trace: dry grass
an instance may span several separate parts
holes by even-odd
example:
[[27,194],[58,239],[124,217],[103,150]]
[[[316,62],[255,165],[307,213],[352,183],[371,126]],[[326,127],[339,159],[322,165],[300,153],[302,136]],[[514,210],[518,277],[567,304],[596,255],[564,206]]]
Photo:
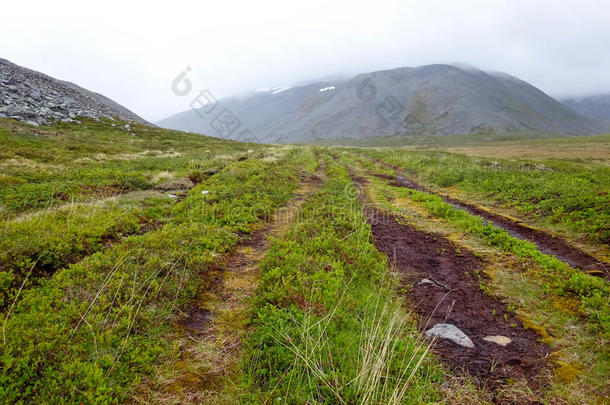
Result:
[[604,136],[564,138],[553,139],[552,141],[540,139],[536,140],[502,141],[463,146],[442,146],[436,149],[470,156],[474,156],[516,159],[539,159],[592,160],[610,165],[610,136]]
[[156,150],[146,150],[134,153],[128,153],[113,155],[108,155],[104,153],[100,153],[89,157],[85,157],[74,160],[74,163],[106,162],[109,161],[126,161],[147,158],[173,158],[182,156],[182,153],[174,151],[172,148],[166,151]]

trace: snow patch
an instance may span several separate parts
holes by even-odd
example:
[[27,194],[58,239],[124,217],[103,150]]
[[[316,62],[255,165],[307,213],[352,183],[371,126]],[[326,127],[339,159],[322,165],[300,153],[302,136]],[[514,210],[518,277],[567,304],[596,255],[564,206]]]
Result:
[[261,88],[256,90],[257,93],[266,93],[277,94],[282,92],[291,88],[290,86],[285,86],[287,87],[269,87]]
[[335,90],[335,86],[330,86],[323,88],[319,89],[319,92],[324,92],[330,90]]
[[280,87],[282,88],[277,88],[271,91],[271,93],[275,95],[276,94],[280,93],[289,89],[291,88],[289,87]]

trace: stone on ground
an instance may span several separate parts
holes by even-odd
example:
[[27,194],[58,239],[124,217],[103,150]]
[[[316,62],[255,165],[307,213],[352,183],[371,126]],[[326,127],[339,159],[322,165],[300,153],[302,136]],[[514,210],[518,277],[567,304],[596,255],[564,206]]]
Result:
[[506,346],[513,341],[509,338],[505,336],[499,335],[491,335],[483,338],[484,341],[495,343],[502,346]]
[[450,340],[455,343],[462,346],[469,348],[474,348],[474,344],[469,337],[465,334],[458,328],[454,325],[450,324],[436,324],[430,329],[425,332],[427,336],[432,337],[436,336],[441,338]]

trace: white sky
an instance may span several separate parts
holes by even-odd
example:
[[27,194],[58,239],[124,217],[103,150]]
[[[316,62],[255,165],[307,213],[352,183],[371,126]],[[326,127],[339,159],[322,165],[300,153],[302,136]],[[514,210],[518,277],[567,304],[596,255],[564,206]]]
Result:
[[445,0],[303,1],[194,1],[176,0],[169,2],[114,0],[95,2],[59,0],[47,1],[6,1],[0,7],[0,57],[106,95],[149,120],[157,120],[188,108],[191,97],[178,97],[169,90],[172,80],[189,65],[194,91],[209,88],[218,98],[268,86],[281,86],[338,73],[352,74],[388,68],[436,63],[463,62],[487,70],[504,71],[527,81],[554,96],[577,95],[610,92],[610,1],[579,0],[507,1]]

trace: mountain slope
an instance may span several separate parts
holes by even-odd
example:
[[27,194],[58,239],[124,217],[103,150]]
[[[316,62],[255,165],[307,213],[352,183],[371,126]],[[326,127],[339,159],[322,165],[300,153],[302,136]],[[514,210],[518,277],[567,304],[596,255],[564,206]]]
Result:
[[[542,132],[577,135],[599,133],[606,129],[603,123],[581,116],[528,83],[503,73],[491,73],[472,68],[466,68],[447,65],[428,65],[415,68],[401,68],[358,75],[350,80],[317,82],[286,89],[277,89],[220,101],[211,113],[191,110],[174,115],[157,123],[164,127],[238,139],[246,128],[259,140],[265,142],[305,142],[323,139],[362,138],[403,135],[445,135],[487,132]],[[237,129],[227,128],[214,121],[221,112],[226,115],[227,109],[242,123]]]
[[604,121],[610,124],[610,94],[603,94],[599,95],[574,98],[569,98],[561,100],[563,103],[573,110],[584,116],[594,119]]
[[100,94],[89,91],[72,83],[55,79],[39,72],[16,65],[4,59],[0,59],[0,118],[10,117],[34,124],[44,124],[54,121],[64,121],[69,122],[78,117],[95,118],[117,118],[128,121],[147,123],[145,120],[126,108]]

